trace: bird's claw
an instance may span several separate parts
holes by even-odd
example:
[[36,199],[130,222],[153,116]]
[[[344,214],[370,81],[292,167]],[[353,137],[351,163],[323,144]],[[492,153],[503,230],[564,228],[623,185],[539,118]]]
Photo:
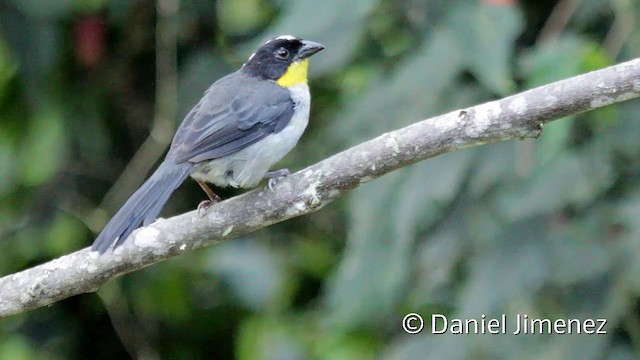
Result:
[[205,216],[207,209],[214,203],[210,200],[202,200],[197,207],[197,213],[200,218],[204,217],[204,214]]
[[291,174],[291,173],[288,168],[284,168],[282,169],[276,170],[271,172],[267,172],[267,174],[265,175],[268,179],[268,188],[269,188],[271,192],[275,193],[275,191],[274,187],[277,183],[279,179],[287,176]]
[[268,183],[268,188],[269,188],[271,192],[275,193],[275,191],[274,187],[277,182],[276,178],[269,178]]

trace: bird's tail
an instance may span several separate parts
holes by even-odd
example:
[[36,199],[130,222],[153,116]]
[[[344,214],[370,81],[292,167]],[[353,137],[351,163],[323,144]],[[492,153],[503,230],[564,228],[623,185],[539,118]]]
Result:
[[155,220],[172,193],[184,180],[188,175],[193,165],[189,163],[179,164],[172,164],[163,162],[153,174],[125,203],[109,221],[92,245],[93,250],[103,253],[114,244],[114,248],[122,244],[135,229],[142,223],[146,226]]

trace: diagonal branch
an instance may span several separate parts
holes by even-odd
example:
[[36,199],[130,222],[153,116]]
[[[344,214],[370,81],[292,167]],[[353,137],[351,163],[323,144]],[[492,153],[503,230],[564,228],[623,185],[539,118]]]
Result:
[[114,252],[101,256],[87,248],[20,272],[0,278],[0,317],[18,313],[43,306],[77,294],[96,291],[99,285],[118,276],[184,253],[266,227],[272,224],[316,211],[340,196],[364,183],[401,167],[447,152],[478,145],[516,138],[536,137],[541,133],[544,123],[569,115],[587,111],[640,96],[640,59],[631,61],[543,86],[499,100],[437,116],[385,134],[351,148],[289,176],[277,184],[274,193],[264,188],[252,191],[210,207],[205,217],[198,217],[194,211],[157,222],[135,232],[130,240]]

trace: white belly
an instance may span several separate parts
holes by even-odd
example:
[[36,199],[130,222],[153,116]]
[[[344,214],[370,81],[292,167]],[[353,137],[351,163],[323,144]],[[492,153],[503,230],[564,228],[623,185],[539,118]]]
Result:
[[310,108],[310,97],[308,85],[306,83],[288,87],[295,106],[294,114],[288,125],[279,132],[269,135],[263,139],[233,154],[217,159],[197,164],[191,174],[193,178],[211,183],[221,187],[229,186],[246,188],[255,186],[261,181],[274,164],[284,157],[297,143],[307,126]]

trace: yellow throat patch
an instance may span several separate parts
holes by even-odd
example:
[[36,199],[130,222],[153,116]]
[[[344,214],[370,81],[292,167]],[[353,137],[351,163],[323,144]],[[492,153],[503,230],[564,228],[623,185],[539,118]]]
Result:
[[280,86],[287,87],[293,86],[298,84],[307,82],[307,77],[309,62],[308,58],[303,60],[295,62],[289,65],[285,74],[280,77],[277,82]]

